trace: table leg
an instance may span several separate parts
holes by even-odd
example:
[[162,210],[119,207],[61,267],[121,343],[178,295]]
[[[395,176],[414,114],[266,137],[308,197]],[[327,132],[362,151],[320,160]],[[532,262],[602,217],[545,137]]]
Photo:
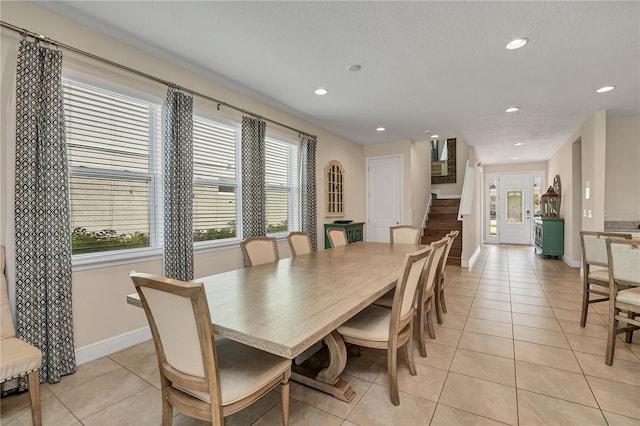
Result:
[[341,336],[335,331],[334,331],[325,337],[324,341],[328,350],[328,366],[326,361],[321,364],[324,368],[319,369],[309,368],[313,361],[299,366],[294,365],[291,378],[295,381],[314,388],[329,394],[343,401],[349,402],[354,398],[355,393],[349,384],[339,377],[346,365],[347,357],[346,346]]

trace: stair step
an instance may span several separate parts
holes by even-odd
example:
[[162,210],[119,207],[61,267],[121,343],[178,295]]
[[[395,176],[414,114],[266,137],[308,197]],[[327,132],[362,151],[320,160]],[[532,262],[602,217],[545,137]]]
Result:
[[449,231],[454,230],[462,230],[462,222],[457,220],[453,221],[448,221],[428,220],[426,224],[426,229],[437,229],[441,230],[446,229]]
[[428,215],[428,219],[429,221],[434,220],[457,220],[457,212],[453,213],[436,213],[430,212]]
[[436,206],[441,207],[448,206],[452,206],[459,207],[460,203],[460,198],[448,199],[436,199],[432,199],[431,203],[432,207]]
[[445,264],[450,265],[461,266],[461,257],[455,257],[450,255],[447,259],[447,263]]
[[432,213],[433,214],[452,213],[457,215],[459,211],[459,207],[453,206],[432,206],[429,211],[429,215],[430,217]]

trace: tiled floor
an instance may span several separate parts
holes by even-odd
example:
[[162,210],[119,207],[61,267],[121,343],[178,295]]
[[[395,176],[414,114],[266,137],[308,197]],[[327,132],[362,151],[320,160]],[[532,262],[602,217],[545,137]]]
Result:
[[[410,376],[405,363],[399,368],[400,407],[390,404],[385,353],[363,349],[361,357],[350,359],[344,377],[358,393],[352,403],[346,403],[292,382],[290,415],[292,425],[488,425],[492,424],[549,425],[640,425],[640,333],[636,333],[633,344],[627,344],[619,337],[614,364],[611,368],[604,364],[607,329],[607,304],[591,305],[587,328],[579,327],[581,280],[577,271],[559,260],[543,259],[534,255],[531,247],[507,246],[485,246],[473,269],[449,268],[446,294],[448,310],[443,325],[436,327],[437,339],[428,342],[428,358],[421,358],[416,352],[417,376]],[[156,361],[151,341],[81,366],[76,374],[66,377],[57,385],[43,385],[42,394],[44,425],[156,425],[160,423],[160,395]],[[279,396],[275,390],[250,408],[226,419],[227,424],[281,425]],[[5,426],[30,424],[28,397],[24,394],[3,398],[0,422]],[[174,425],[197,425],[203,424],[176,413]]]

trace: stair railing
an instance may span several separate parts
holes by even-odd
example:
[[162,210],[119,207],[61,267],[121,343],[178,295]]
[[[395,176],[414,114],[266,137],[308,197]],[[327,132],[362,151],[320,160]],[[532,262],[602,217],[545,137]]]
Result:
[[430,193],[428,197],[427,196],[427,201],[425,209],[425,213],[423,218],[422,225],[423,228],[426,227],[426,222],[428,219],[428,213],[429,213],[432,201],[432,197]]

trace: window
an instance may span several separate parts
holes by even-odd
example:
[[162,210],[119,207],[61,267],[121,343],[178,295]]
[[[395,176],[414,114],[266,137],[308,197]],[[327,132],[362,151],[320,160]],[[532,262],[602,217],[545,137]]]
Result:
[[99,87],[65,79],[63,83],[70,185],[72,239],[72,254],[79,254],[158,246],[159,242],[156,236],[156,211],[161,210],[156,205],[159,178],[157,149],[159,135],[160,105]]
[[194,115],[193,126],[193,152],[194,186],[193,210],[194,238],[195,242],[233,238],[237,237],[238,209],[238,170],[237,157],[239,138],[239,132],[237,128],[223,125]]
[[298,230],[299,203],[298,188],[298,145],[281,141],[268,137],[265,140],[265,169],[267,234],[271,234]]

